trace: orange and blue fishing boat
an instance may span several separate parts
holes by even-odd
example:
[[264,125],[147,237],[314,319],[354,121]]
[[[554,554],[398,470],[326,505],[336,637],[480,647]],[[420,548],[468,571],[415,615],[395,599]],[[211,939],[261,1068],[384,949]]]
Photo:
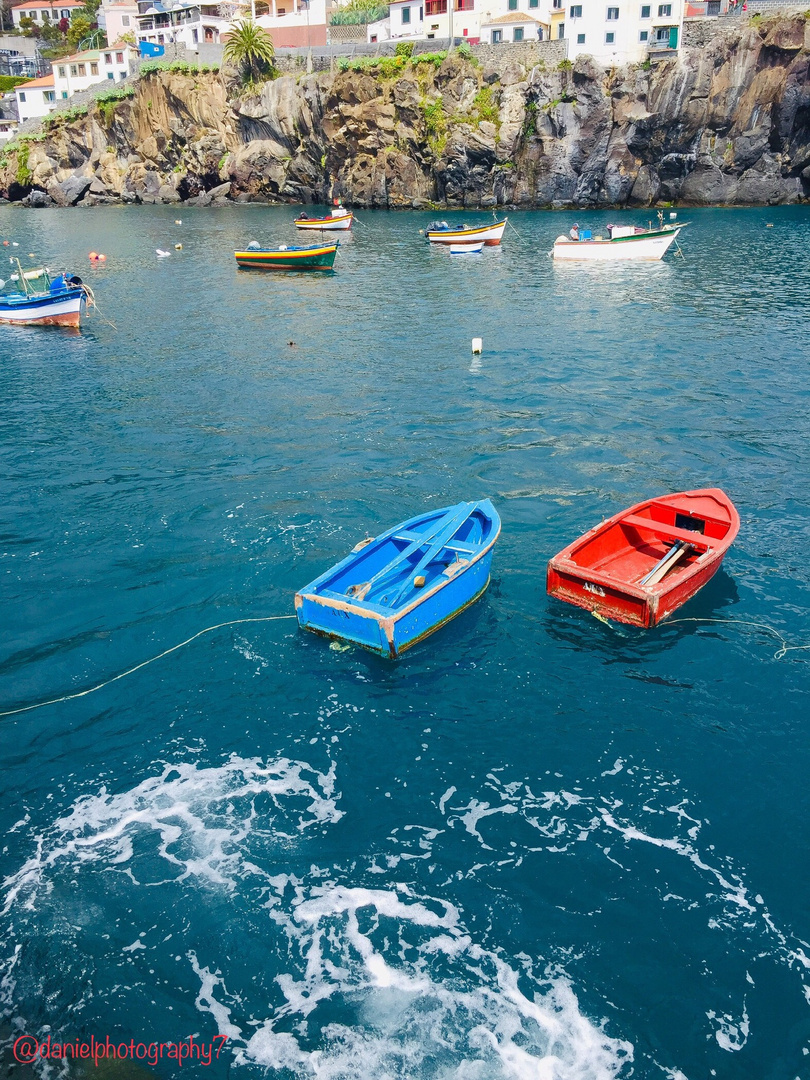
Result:
[[347,557],[295,594],[295,607],[300,626],[319,634],[352,642],[387,657],[395,658],[449,621],[480,597],[489,585],[493,549],[500,532],[500,518],[491,502],[487,499],[436,509],[410,519],[379,535],[359,542]]
[[330,243],[301,246],[291,246],[283,245],[273,248],[262,248],[256,243],[249,244],[245,250],[234,252],[238,267],[245,269],[258,269],[304,271],[332,271],[339,242]]
[[598,524],[551,559],[547,568],[547,592],[552,596],[588,610],[603,617],[646,628],[655,626],[689,600],[718,570],[740,527],[739,514],[729,497],[721,489],[700,489],[664,495],[637,504]]

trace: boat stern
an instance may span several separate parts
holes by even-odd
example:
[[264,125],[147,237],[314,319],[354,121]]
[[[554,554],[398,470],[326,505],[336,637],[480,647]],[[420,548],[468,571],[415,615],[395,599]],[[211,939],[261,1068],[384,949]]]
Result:
[[548,595],[587,610],[602,617],[645,628],[655,624],[658,596],[629,586],[624,590],[604,580],[604,576],[584,570],[569,560],[554,558],[548,563],[546,587]]
[[393,641],[393,630],[391,620],[370,609],[366,609],[335,596],[323,596],[306,590],[295,594],[295,609],[299,624],[304,629],[322,636],[349,641],[384,656],[396,656],[396,651]]

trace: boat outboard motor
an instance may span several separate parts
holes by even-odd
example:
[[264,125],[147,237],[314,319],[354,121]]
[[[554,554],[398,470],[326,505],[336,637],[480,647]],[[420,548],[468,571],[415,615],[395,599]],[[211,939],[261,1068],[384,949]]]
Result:
[[260,250],[260,244],[254,240],[248,243],[247,248],[249,250]]
[[75,286],[80,286],[84,283],[82,279],[76,275],[64,275],[64,280],[69,284]]

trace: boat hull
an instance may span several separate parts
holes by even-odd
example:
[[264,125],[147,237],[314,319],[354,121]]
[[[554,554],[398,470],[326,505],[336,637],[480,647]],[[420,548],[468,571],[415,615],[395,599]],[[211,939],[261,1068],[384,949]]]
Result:
[[[400,607],[391,609],[379,604],[351,598],[351,588],[340,592],[322,588],[325,578],[331,584],[342,572],[345,580],[352,575],[352,556],[295,595],[295,607],[300,626],[319,635],[349,641],[385,657],[396,658],[449,622],[483,595],[489,583],[493,548],[500,532],[500,520],[488,500],[477,505],[491,509],[492,518],[486,541],[467,562],[451,565],[453,571],[446,577],[446,571],[434,577],[421,592],[412,591],[408,600]],[[413,522],[401,524],[372,543],[379,544],[408,528]],[[415,560],[421,551],[412,553]]]
[[680,230],[676,228],[665,232],[634,237],[624,237],[615,239],[574,241],[564,237],[558,237],[554,245],[552,254],[555,260],[572,261],[614,261],[618,260],[653,261],[660,261],[675,241]]
[[56,325],[74,327],[80,327],[82,308],[86,298],[82,289],[63,296],[46,294],[22,298],[18,301],[6,301],[0,298],[0,323],[25,326],[39,326]]
[[294,223],[296,227],[301,230],[335,231],[346,231],[351,229],[353,222],[353,213],[348,213],[343,215],[317,219],[296,219]]
[[426,233],[426,237],[430,243],[448,244],[471,243],[482,241],[488,246],[500,245],[508,218],[503,221],[481,227],[466,229],[430,230]]
[[485,245],[482,241],[467,243],[454,243],[450,245],[450,254],[476,254],[481,253]]
[[[618,514],[588,532],[548,562],[546,584],[549,595],[607,618],[645,628],[657,625],[693,597],[716,573],[739,528],[739,516],[729,498],[718,489],[703,489],[646,501]],[[642,581],[678,542],[688,543],[690,549],[684,560],[674,563],[672,569],[658,583],[645,585]]]
[[333,267],[338,245],[333,244],[303,248],[275,249],[257,249],[234,252],[238,267],[244,269],[276,270],[283,271],[331,271]]

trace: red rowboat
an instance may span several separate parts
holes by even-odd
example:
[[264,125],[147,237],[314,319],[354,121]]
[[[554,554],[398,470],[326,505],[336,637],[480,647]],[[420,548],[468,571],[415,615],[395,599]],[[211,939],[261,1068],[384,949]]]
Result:
[[739,514],[728,496],[720,489],[707,489],[671,494],[637,504],[591,529],[549,561],[547,572],[547,593],[610,619],[645,627],[655,626],[687,601],[714,576],[739,529]]

